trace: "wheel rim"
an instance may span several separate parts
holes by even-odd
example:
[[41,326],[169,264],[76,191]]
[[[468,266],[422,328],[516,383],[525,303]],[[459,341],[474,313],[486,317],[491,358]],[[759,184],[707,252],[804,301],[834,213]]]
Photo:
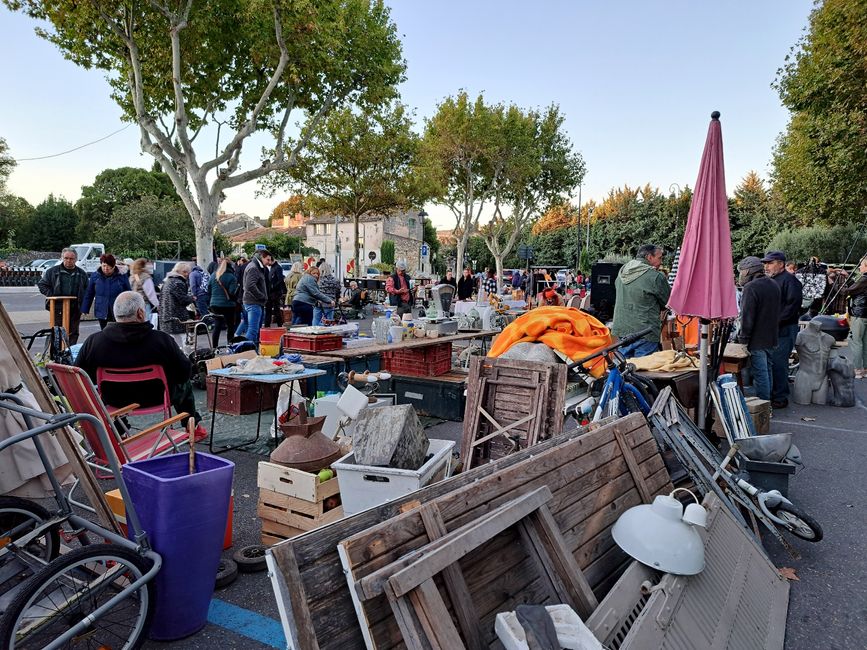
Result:
[[[21,508],[4,507],[0,517],[0,550],[13,541],[13,537],[7,534],[28,520],[33,524],[16,532],[15,539],[22,537],[30,533],[44,521],[34,513]],[[43,534],[33,540],[26,548],[28,552],[37,557],[43,557],[47,559],[53,558],[53,540],[47,527]],[[38,546],[41,542],[43,547]]]
[[[92,557],[85,557],[67,566],[44,582],[30,598],[16,621],[10,650],[27,650],[45,647],[98,608],[143,576],[142,571],[128,560],[114,555],[105,554]],[[147,615],[149,600],[147,587],[143,585],[94,621],[84,630],[63,645],[67,648],[123,649],[132,647],[142,632]]]
[[815,537],[815,531],[800,518],[792,513],[780,509],[775,515],[786,523],[787,527],[794,533],[804,538],[811,539]]

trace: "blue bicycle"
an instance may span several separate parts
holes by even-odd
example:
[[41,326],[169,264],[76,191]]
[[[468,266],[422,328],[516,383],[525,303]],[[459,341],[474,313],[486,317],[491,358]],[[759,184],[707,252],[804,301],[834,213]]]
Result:
[[[621,354],[620,349],[637,341],[650,332],[650,327],[622,338],[616,343],[601,349],[588,356],[568,364],[568,368],[581,374],[591,382],[590,394],[597,399],[592,418],[594,422],[610,416],[621,416],[637,411],[647,416],[658,393],[654,383],[636,374],[634,366]],[[606,360],[607,374],[606,378],[593,380],[584,364],[601,357]]]

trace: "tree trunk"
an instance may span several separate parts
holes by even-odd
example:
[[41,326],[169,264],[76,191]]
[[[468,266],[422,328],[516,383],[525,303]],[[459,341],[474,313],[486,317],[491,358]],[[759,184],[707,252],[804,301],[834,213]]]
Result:
[[[217,221],[218,205],[214,202],[200,200],[199,215],[191,215],[193,221],[196,239],[196,255],[199,266],[206,270],[209,264],[214,261],[213,236]],[[224,251],[228,254],[232,251]]]
[[503,269],[504,255],[501,253],[495,255],[494,253],[497,284],[497,290],[500,295],[502,295],[502,291],[503,285],[502,281],[503,275]]
[[355,215],[353,218],[353,259],[355,264],[354,275],[356,277],[362,277],[359,256],[359,216]]
[[456,265],[455,274],[459,278],[465,265],[463,261],[466,247],[467,241],[463,236],[457,240],[456,247]]

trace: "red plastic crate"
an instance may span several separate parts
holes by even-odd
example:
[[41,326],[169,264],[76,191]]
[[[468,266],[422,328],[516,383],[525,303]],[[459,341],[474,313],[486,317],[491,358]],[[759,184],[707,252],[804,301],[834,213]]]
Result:
[[284,349],[313,352],[320,352],[341,349],[343,345],[343,338],[339,335],[311,335],[293,334],[289,333],[284,336],[283,341],[283,345]]
[[383,368],[394,374],[409,376],[426,377],[442,375],[447,373],[451,370],[452,362],[452,342],[416,348],[402,349],[383,352],[381,359]]

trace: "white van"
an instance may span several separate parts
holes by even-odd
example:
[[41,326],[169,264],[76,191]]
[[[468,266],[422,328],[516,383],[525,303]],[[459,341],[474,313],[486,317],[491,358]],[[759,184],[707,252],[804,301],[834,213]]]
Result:
[[100,243],[83,243],[79,244],[73,244],[68,247],[75,250],[77,254],[77,265],[89,273],[96,271],[100,265],[100,257],[104,254],[105,250],[104,244]]

